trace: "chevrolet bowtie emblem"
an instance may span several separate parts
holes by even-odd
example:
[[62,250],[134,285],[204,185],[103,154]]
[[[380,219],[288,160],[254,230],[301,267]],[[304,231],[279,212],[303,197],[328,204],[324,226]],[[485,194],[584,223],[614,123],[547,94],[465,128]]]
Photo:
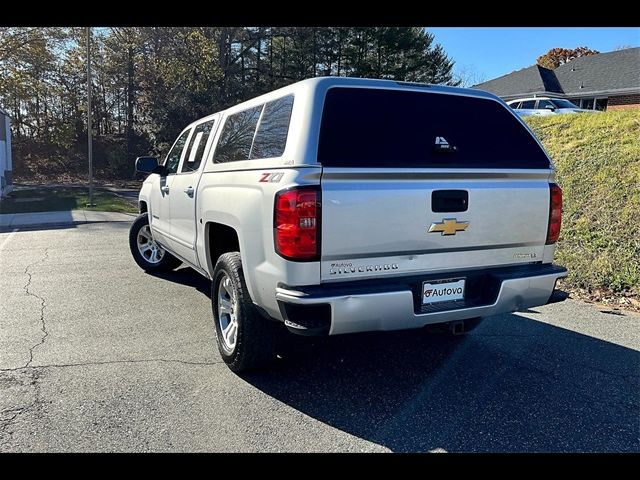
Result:
[[468,228],[469,224],[468,222],[459,222],[454,218],[452,219],[445,219],[441,222],[436,222],[432,223],[428,231],[429,233],[440,232],[442,236],[449,235],[455,235],[459,231],[464,231]]

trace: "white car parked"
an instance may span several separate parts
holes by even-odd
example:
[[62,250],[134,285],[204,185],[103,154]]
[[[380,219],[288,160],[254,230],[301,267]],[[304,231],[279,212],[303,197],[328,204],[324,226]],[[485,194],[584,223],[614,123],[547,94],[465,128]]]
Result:
[[519,116],[527,116],[532,115],[543,116],[561,114],[587,112],[593,113],[593,110],[582,109],[566,99],[544,97],[530,98],[518,99],[506,102]]

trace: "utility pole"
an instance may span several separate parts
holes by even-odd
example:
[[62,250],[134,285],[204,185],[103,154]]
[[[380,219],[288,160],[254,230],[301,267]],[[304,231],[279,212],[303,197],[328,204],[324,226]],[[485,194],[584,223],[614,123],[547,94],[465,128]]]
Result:
[[87,118],[88,140],[88,153],[89,175],[89,200],[86,206],[89,207],[95,207],[95,203],[93,201],[93,169],[92,146],[92,137],[91,92],[91,68],[90,43],[91,27],[86,27],[86,42],[87,64]]

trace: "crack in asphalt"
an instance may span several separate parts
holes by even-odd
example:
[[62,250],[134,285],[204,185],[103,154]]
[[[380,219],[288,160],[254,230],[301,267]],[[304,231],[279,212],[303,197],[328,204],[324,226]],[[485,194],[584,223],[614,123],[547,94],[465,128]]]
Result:
[[[43,257],[36,261],[26,266],[24,273],[28,276],[28,280],[23,289],[27,295],[37,298],[40,302],[40,321],[42,336],[38,343],[29,348],[29,359],[23,367],[16,369],[9,369],[1,371],[16,371],[21,369],[30,368],[33,361],[34,350],[45,343],[46,339],[49,335],[47,328],[45,316],[46,301],[44,298],[30,290],[34,274],[28,270],[43,262],[48,259],[48,248],[45,248]],[[34,401],[29,405],[22,407],[13,407],[5,410],[1,413],[11,412],[15,412],[10,418],[1,420],[2,424],[0,427],[0,438],[7,436],[7,431],[20,415],[36,406],[40,395],[38,381],[39,377],[37,368],[32,370],[31,384],[35,390]],[[1,448],[10,441],[13,432],[9,432],[8,437],[0,443]]]
[[[30,384],[32,385],[35,391],[33,402],[25,406],[19,407],[11,407],[2,411],[1,414],[4,414],[8,412],[16,412],[9,418],[0,420],[1,423],[0,428],[0,438],[7,436],[0,444],[0,452],[2,451],[1,448],[8,444],[11,440],[12,436],[14,432],[7,432],[10,426],[15,422],[17,418],[25,412],[37,406],[40,396],[40,388],[38,383],[39,377],[39,373],[35,368],[32,373]],[[24,368],[34,368],[32,367],[21,367]]]
[[34,400],[26,405],[10,407],[0,411],[0,449],[10,443],[14,432],[9,429],[24,413],[37,407],[40,400],[40,386],[38,382],[41,370],[52,368],[65,368],[98,365],[152,363],[176,363],[194,366],[204,366],[217,365],[224,362],[220,361],[214,362],[197,362],[174,359],[165,359],[161,358],[155,359],[123,360],[84,362],[59,364],[33,365],[35,350],[46,342],[49,335],[45,312],[47,306],[46,299],[32,290],[32,284],[35,273],[31,270],[37,265],[48,259],[48,248],[46,248],[42,258],[26,266],[24,273],[29,278],[23,288],[26,295],[37,298],[40,302],[40,328],[42,335],[39,341],[29,348],[29,359],[22,367],[0,369],[0,373],[6,373],[24,371],[30,371],[30,385],[34,390]]
[[34,401],[25,406],[15,407],[10,407],[0,412],[0,417],[8,413],[12,413],[11,417],[4,419],[0,419],[0,453],[2,448],[10,443],[13,433],[8,430],[24,412],[31,410],[38,405],[40,397],[39,372],[41,370],[52,368],[65,368],[98,365],[123,364],[156,363],[177,363],[192,366],[212,366],[223,364],[223,361],[211,362],[196,362],[173,359],[161,359],[119,360],[96,362],[84,362],[63,364],[31,365],[7,369],[0,369],[0,374],[21,371],[31,371],[31,379],[30,383],[33,387],[35,391],[34,396]]
[[8,444],[10,442],[13,432],[7,432],[7,429],[12,425],[19,415],[29,408],[31,408],[35,405],[35,401],[34,403],[26,407],[12,409],[17,411],[12,417],[6,420],[2,420],[2,424],[0,428],[0,439],[6,436],[6,438],[0,444],[0,452],[2,451],[1,448]]
[[21,367],[0,369],[0,373],[5,372],[13,372],[28,369],[33,369],[62,368],[99,365],[122,364],[153,363],[176,363],[195,366],[207,366],[218,365],[225,362],[221,361],[213,362],[196,362],[173,359],[161,359],[120,360],[85,362],[62,364],[34,365],[26,365]]
[[23,288],[27,295],[34,297],[40,300],[41,304],[40,313],[41,330],[43,334],[39,342],[31,347],[29,349],[29,359],[25,366],[25,367],[29,367],[33,360],[34,350],[45,343],[46,339],[49,335],[46,326],[45,314],[46,302],[44,298],[32,292],[29,288],[32,282],[32,279],[34,274],[29,272],[29,269],[40,263],[44,262],[48,257],[48,248],[46,248],[43,257],[39,260],[27,266],[24,273],[28,276],[28,281]]

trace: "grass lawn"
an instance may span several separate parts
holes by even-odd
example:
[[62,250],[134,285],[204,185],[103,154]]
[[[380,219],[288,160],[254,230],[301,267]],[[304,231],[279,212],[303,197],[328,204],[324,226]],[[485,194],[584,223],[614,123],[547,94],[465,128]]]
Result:
[[[14,191],[9,198],[3,199],[0,203],[0,214],[15,213],[25,213],[51,211],[62,211],[78,209],[87,209],[88,197],[88,188],[78,187],[71,188],[39,188],[26,190]],[[137,213],[136,205],[122,198],[107,190],[94,188],[94,203],[97,205],[90,210],[129,213]]]
[[563,189],[563,208],[562,229],[555,260],[569,269],[568,284],[591,292],[599,290],[640,295],[640,222],[638,216],[640,209],[640,110],[630,109],[593,114],[552,115],[543,117],[525,117],[527,121],[552,157],[556,165],[558,182]]

